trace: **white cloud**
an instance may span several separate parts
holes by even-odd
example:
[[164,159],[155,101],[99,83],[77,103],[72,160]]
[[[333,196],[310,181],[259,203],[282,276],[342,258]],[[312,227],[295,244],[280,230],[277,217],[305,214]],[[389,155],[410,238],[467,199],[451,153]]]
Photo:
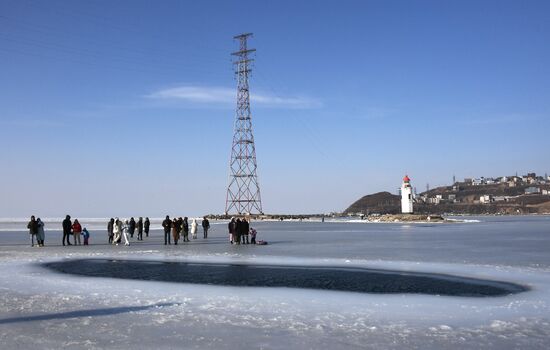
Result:
[[[160,100],[183,101],[198,104],[206,103],[225,104],[235,104],[236,98],[236,89],[224,87],[210,87],[188,86],[176,87],[158,90],[146,96],[149,98]],[[259,93],[251,93],[251,100],[253,104],[263,106],[277,108],[304,109],[320,108],[323,104],[318,100],[305,97],[284,97]]]

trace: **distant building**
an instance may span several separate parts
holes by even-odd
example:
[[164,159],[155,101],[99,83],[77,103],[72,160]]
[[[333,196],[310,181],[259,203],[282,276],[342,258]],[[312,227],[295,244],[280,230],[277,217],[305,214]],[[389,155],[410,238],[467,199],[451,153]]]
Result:
[[484,182],[483,176],[482,178],[477,178],[472,180],[472,185],[477,186],[482,185]]
[[490,195],[482,195],[484,196],[480,196],[479,202],[483,204],[487,204],[491,202],[492,202],[492,196]]
[[525,194],[537,194],[541,193],[541,189],[538,187],[529,187],[525,189]]
[[550,195],[550,190],[544,189],[542,191],[543,196],[544,195]]
[[410,179],[407,175],[403,178],[403,182],[401,188],[401,201],[402,213],[406,214],[411,213],[413,213],[413,193],[412,188],[410,183]]

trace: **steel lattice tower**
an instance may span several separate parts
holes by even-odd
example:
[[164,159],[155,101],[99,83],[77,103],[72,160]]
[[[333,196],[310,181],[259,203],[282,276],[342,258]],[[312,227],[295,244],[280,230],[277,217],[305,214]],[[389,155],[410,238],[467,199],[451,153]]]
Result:
[[225,211],[226,215],[233,211],[239,214],[251,214],[256,213],[263,214],[257,171],[257,164],[254,139],[252,130],[249,85],[248,79],[251,71],[250,67],[253,60],[248,55],[256,50],[247,48],[247,39],[252,36],[252,32],[233,37],[239,41],[239,50],[231,54],[236,57],[235,66],[235,73],[237,81],[237,100],[236,115],[230,163],[230,177],[227,191]]

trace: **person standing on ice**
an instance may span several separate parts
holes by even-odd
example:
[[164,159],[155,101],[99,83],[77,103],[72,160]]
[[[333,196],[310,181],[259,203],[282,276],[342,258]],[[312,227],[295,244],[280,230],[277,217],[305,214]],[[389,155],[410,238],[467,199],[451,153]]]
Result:
[[81,241],[80,237],[82,230],[82,228],[78,220],[76,218],[72,226],[72,228],[74,239],[74,245],[77,245],[77,241],[79,246],[80,244],[81,246]]
[[44,225],[40,218],[37,218],[37,240],[39,247],[44,247],[45,234]]
[[129,222],[129,233],[131,238],[133,238],[135,231],[136,227],[136,223],[133,217],[132,216]]
[[124,221],[124,223],[122,226],[122,236],[124,237],[125,245],[128,246],[130,245],[129,240],[129,231],[130,229],[129,222],[126,218]]
[[249,243],[253,244],[256,244],[256,240],[257,232],[254,228],[251,227],[249,231],[251,238],[251,242]]
[[229,240],[231,244],[234,244],[235,234],[236,228],[236,224],[235,219],[233,216],[228,224]]
[[29,228],[29,232],[31,239],[31,247],[34,247],[34,239],[38,232],[38,228],[37,223],[34,216],[35,215],[31,216],[30,220],[27,226],[28,230]]
[[112,217],[108,223],[107,227],[108,237],[108,243],[111,244],[113,243],[114,229],[114,220]]
[[164,237],[165,245],[169,244],[170,245],[171,244],[170,239],[170,231],[172,223],[168,215],[167,215],[165,219],[162,223],[162,227],[164,228]]
[[241,240],[242,224],[240,218],[237,218],[235,222],[234,238],[234,242],[239,245],[241,244]]
[[176,218],[174,218],[172,222],[172,235],[174,242],[175,245],[177,245],[180,237],[180,231],[178,227],[178,219]]
[[117,245],[120,243],[122,230],[121,223],[122,222],[118,219],[120,218],[116,218],[114,222],[113,229],[113,241],[112,243]]
[[137,232],[138,230],[137,239],[139,240],[143,240],[143,218],[141,217],[139,217],[137,224]]
[[146,236],[147,238],[149,234],[150,225],[150,221],[148,217],[146,217],[145,220],[144,225],[144,229]]
[[62,223],[63,233],[63,246],[65,246],[65,240],[66,240],[68,246],[72,245],[69,240],[70,234],[71,236],[72,224],[70,215],[66,215],[66,217],[63,221]]
[[241,240],[243,244],[249,244],[249,228],[250,228],[248,220],[245,218],[244,217],[241,223],[242,228],[241,233]]
[[89,239],[90,235],[87,229],[85,227],[82,232],[83,232],[84,245],[89,245]]
[[202,221],[203,233],[203,238],[206,239],[208,235],[208,231],[210,227],[209,221],[206,216],[204,216]]
[[183,233],[184,238],[184,242],[189,242],[189,238],[188,237],[189,233],[189,229],[188,218],[186,217],[185,216],[182,222],[181,226]]
[[195,218],[194,217],[191,225],[191,229],[192,237],[193,239],[197,239],[197,231],[198,225]]

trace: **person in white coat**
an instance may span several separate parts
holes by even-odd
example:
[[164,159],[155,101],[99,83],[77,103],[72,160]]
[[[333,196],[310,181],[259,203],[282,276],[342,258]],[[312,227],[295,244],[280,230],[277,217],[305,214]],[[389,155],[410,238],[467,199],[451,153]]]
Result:
[[118,245],[119,241],[120,243],[121,235],[121,222],[118,217],[117,219],[116,217],[113,227],[113,239],[112,243]]
[[122,226],[122,235],[124,239],[125,243],[123,243],[127,246],[129,246],[130,245],[129,240],[129,233],[130,229],[129,225],[129,221],[126,219],[125,221],[124,219],[124,224]]
[[197,229],[198,225],[196,221],[196,219],[193,219],[191,226],[191,230],[192,236],[193,239],[197,239]]

